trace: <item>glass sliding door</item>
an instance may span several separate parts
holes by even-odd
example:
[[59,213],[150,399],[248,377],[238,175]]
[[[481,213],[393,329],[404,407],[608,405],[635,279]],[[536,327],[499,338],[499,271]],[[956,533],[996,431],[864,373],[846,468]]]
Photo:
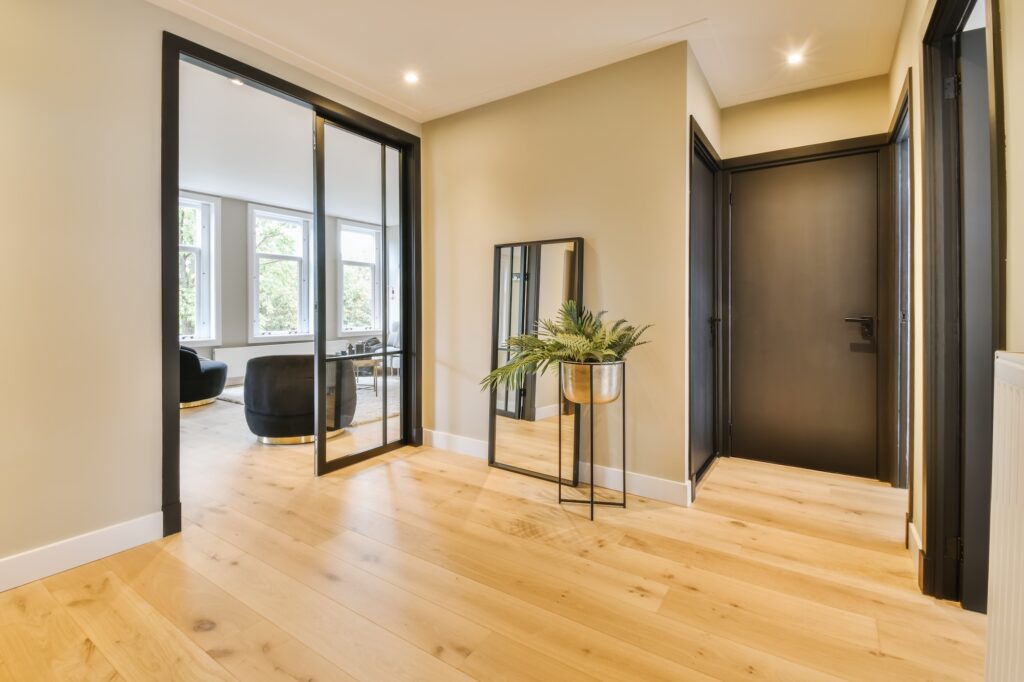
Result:
[[[318,475],[407,444],[422,443],[420,295],[420,140],[417,136],[197,43],[164,32],[161,71],[161,204],[162,446],[164,530],[169,533],[181,531],[181,474],[191,431],[204,437],[225,426],[223,443],[247,452],[258,448],[261,458],[292,459],[307,465],[311,450]],[[239,458],[216,457],[217,462],[231,467]],[[212,460],[198,457],[204,468]]]
[[386,444],[391,445],[402,441],[403,437],[401,405],[404,382],[402,373],[403,331],[402,309],[404,292],[403,288],[402,245],[405,237],[401,218],[401,154],[396,148],[385,146],[384,157],[385,194],[384,207],[384,245],[383,258],[385,273],[384,310],[383,315],[386,322],[384,369],[384,397],[385,405],[384,436]]
[[400,189],[400,153],[395,149],[322,120],[322,202],[318,202],[321,213],[322,264],[322,310],[317,313],[322,326],[317,339],[323,382],[323,447],[318,446],[318,474],[373,456],[390,444],[401,442],[402,350],[402,237]]

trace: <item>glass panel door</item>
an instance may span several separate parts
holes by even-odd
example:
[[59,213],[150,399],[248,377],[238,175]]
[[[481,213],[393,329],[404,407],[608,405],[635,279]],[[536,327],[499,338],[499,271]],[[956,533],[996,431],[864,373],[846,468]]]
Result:
[[325,435],[322,456],[318,446],[318,469],[320,474],[380,453],[386,445],[401,442],[402,301],[399,151],[324,121],[323,130],[323,277],[323,354],[326,401],[324,409]]
[[388,445],[402,441],[403,435],[401,405],[402,407],[403,377],[402,353],[404,349],[402,311],[404,289],[403,288],[402,247],[404,235],[401,210],[401,153],[393,147],[385,147],[384,159],[385,192],[384,203],[384,242],[383,259],[385,275],[385,282],[383,318],[386,322],[384,368],[385,440]]

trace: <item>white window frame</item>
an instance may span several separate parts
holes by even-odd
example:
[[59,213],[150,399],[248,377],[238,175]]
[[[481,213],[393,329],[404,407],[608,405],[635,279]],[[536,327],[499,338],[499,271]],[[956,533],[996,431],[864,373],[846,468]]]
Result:
[[[382,231],[379,225],[352,220],[338,218],[337,223],[337,314],[337,334],[339,338],[362,337],[382,334],[382,258]],[[345,329],[344,308],[344,270],[347,265],[372,268],[373,294],[373,328],[366,330],[349,330]],[[342,233],[346,231],[370,234],[375,238],[375,262],[354,261],[345,259],[341,249]],[[386,339],[381,339],[383,344]]]
[[198,270],[197,275],[197,316],[196,335],[179,335],[179,342],[192,347],[202,347],[217,346],[221,345],[221,288],[220,284],[221,220],[221,201],[219,197],[181,190],[179,194],[179,207],[183,205],[197,207],[200,212],[201,220],[199,246],[186,246],[179,243],[178,252],[189,251],[197,255]]
[[[250,203],[248,207],[248,223],[247,232],[249,272],[249,304],[250,318],[248,326],[248,340],[250,344],[267,343],[279,343],[283,341],[306,341],[313,340],[313,303],[311,270],[312,232],[313,218],[311,214],[292,210]],[[295,333],[260,333],[259,328],[259,275],[258,260],[261,256],[294,261],[300,263],[300,274],[299,331]],[[301,222],[303,239],[301,256],[271,253],[256,252],[255,240],[256,216],[263,216]]]

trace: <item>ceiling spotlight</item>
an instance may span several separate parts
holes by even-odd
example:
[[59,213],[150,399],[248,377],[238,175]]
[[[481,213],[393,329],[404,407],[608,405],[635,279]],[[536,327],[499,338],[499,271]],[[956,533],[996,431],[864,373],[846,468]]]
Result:
[[232,77],[231,82],[236,85],[242,85],[244,84],[242,80],[238,78],[233,78]]
[[796,52],[792,52],[787,57],[787,62],[791,65],[796,65],[801,63],[804,58],[802,53]]
[[405,73],[403,77],[405,82],[409,84],[414,84],[419,81],[419,77],[417,73],[412,71],[410,71]]

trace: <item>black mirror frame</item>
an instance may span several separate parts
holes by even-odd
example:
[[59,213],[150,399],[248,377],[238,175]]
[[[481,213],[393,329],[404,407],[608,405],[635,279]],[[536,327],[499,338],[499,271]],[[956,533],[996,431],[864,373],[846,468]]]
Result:
[[[573,243],[575,253],[575,274],[574,289],[576,293],[576,303],[583,304],[584,243],[582,237],[571,237],[532,241],[516,242],[498,244],[494,246],[493,268],[492,329],[490,350],[491,370],[496,369],[498,360],[500,293],[500,255],[503,248],[563,243]],[[497,391],[492,389],[489,393],[489,419],[488,462],[489,466],[557,483],[561,476],[561,470],[555,476],[499,462],[496,458],[496,423]],[[561,484],[576,487],[579,483],[579,464],[581,407],[577,404],[574,409],[574,420],[573,473],[571,479],[561,478]]]

